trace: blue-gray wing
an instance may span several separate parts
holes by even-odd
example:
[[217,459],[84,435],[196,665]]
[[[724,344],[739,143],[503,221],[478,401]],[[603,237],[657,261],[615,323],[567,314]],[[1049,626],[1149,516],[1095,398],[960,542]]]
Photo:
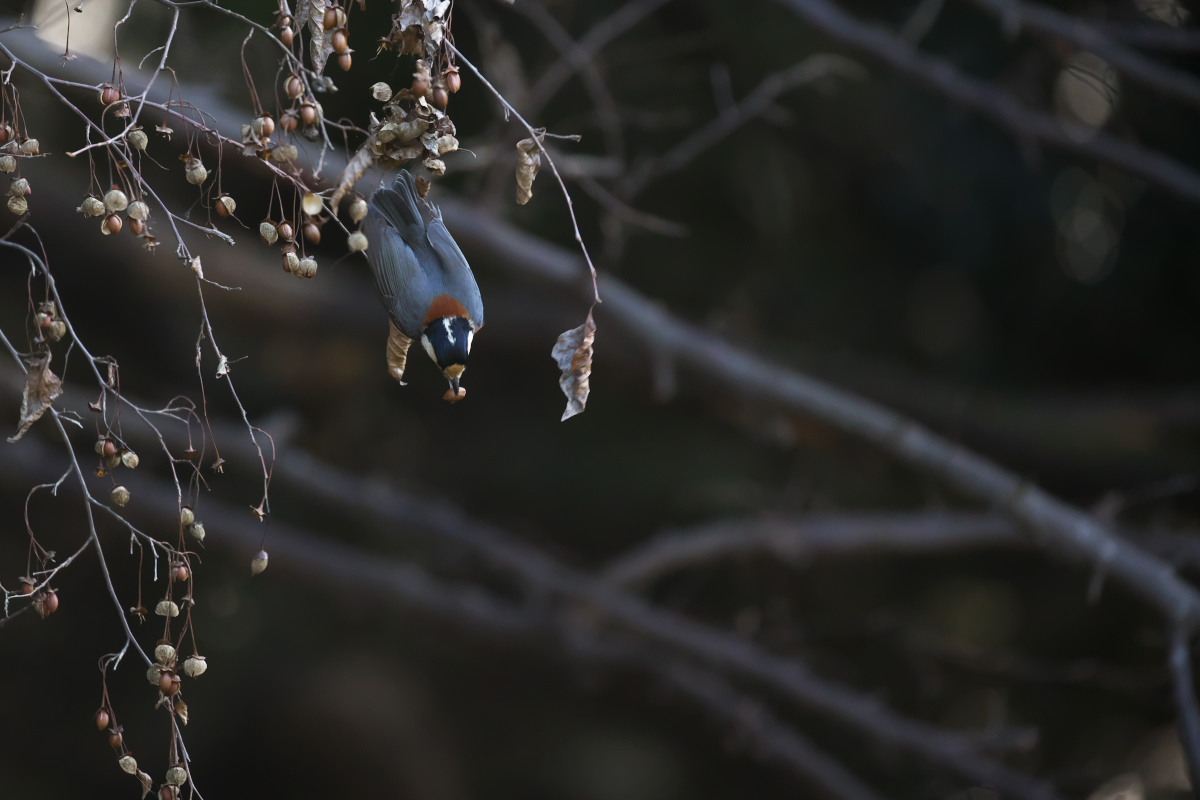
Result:
[[433,219],[429,221],[427,229],[428,241],[439,258],[444,269],[446,285],[445,291],[460,300],[477,328],[482,328],[484,323],[484,313],[481,294],[468,262],[441,219],[440,213],[435,210]]
[[[373,196],[371,205],[362,226],[369,242],[365,254],[374,274],[378,289],[385,309],[402,333],[411,338],[417,338],[421,333],[429,299],[436,294],[429,284],[429,276],[421,268],[418,254],[402,237],[390,220],[380,211]],[[414,303],[415,298],[426,298],[423,302],[419,300]],[[379,190],[378,195],[390,190]],[[388,210],[386,201],[383,207]]]

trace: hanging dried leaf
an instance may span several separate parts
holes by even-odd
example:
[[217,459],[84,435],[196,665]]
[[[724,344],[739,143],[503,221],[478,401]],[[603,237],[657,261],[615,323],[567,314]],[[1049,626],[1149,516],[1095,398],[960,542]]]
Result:
[[561,370],[560,386],[567,399],[567,406],[560,421],[564,421],[584,411],[590,390],[590,376],[592,367],[593,347],[596,328],[591,310],[590,309],[586,322],[579,327],[566,331],[559,336],[551,354]]
[[324,29],[324,18],[326,7],[325,0],[302,0],[298,6],[298,14],[306,20],[310,38],[310,58],[314,71],[319,74],[323,72],[327,61],[333,50],[333,31]]
[[518,142],[516,146],[518,153],[516,172],[516,202],[521,205],[527,204],[532,197],[532,186],[540,168],[541,162],[541,150],[538,142],[531,137]]
[[403,378],[406,367],[407,353],[411,344],[411,339],[403,334],[393,323],[389,323],[389,335],[386,347],[386,359],[389,374],[401,385],[406,385]]
[[153,779],[149,774],[143,771],[137,771],[137,777],[143,789],[143,800],[153,789]]
[[18,441],[45,412],[62,391],[62,380],[52,373],[49,367],[52,353],[47,352],[43,355],[33,357],[27,360],[28,370],[21,403],[19,427],[15,435],[7,439],[10,443]]

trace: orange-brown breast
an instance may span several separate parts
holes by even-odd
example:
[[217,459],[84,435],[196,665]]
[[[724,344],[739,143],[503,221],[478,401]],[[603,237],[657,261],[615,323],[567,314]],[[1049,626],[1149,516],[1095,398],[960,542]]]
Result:
[[468,312],[462,304],[450,295],[442,294],[434,298],[425,317],[423,324],[427,326],[432,322],[442,318],[451,317],[469,317]]

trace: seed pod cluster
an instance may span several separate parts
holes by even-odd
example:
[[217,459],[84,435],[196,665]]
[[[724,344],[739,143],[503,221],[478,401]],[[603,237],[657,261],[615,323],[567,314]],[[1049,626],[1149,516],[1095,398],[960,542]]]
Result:
[[418,58],[410,87],[394,91],[387,84],[377,84],[371,88],[373,96],[385,104],[377,124],[372,126],[369,144],[376,158],[385,166],[397,165],[419,158],[425,159],[425,166],[440,175],[446,166],[440,162],[440,156],[458,149],[455,126],[444,110],[448,102],[449,91],[445,74],[434,78],[426,61]]
[[29,181],[23,177],[18,177],[11,181],[8,191],[7,209],[15,215],[21,216],[27,213],[29,206],[27,198],[31,193],[31,187]]

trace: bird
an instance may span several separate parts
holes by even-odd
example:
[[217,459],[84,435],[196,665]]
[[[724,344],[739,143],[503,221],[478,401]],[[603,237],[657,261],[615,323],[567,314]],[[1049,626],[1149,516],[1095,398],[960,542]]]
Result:
[[482,296],[470,266],[443,221],[440,210],[420,197],[412,173],[402,169],[390,187],[382,185],[371,195],[362,227],[369,243],[365,253],[390,322],[387,355],[389,372],[402,386],[409,346],[417,338],[450,385],[443,397],[453,403],[465,397],[466,389],[460,385],[475,334],[485,325]]

